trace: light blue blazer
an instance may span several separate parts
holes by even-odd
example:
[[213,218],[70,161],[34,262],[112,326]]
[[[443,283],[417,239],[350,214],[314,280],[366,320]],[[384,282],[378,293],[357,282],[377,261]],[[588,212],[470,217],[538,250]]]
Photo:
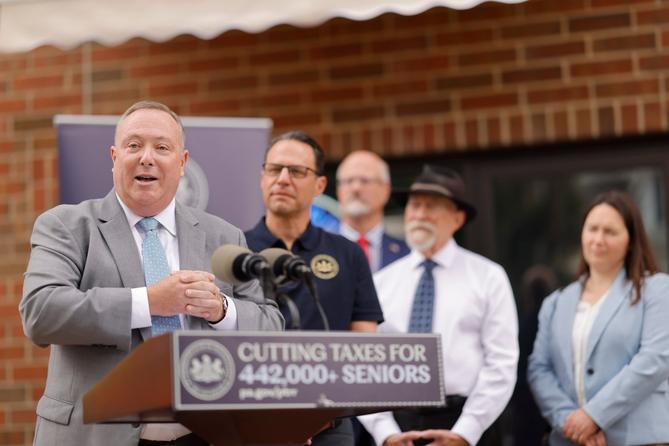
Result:
[[[584,372],[586,403],[583,408],[604,431],[609,446],[625,446],[669,442],[669,276],[660,272],[644,280],[641,301],[631,306],[632,284],[622,269],[615,281],[592,326],[587,345]],[[572,330],[577,305],[581,297],[582,287],[580,282],[574,282],[562,290],[556,291],[546,298],[539,313],[539,327],[528,367],[528,381],[541,412],[553,428],[550,438],[550,445],[572,445],[562,434],[562,427],[568,415],[578,407],[573,375]]]

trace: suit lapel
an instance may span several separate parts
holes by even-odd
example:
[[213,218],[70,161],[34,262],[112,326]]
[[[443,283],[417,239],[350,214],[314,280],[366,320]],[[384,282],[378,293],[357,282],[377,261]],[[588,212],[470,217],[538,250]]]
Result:
[[384,232],[382,236],[381,257],[381,267],[387,266],[389,264],[400,258],[401,247],[395,240],[390,239]]
[[382,236],[381,241],[381,257],[380,268],[382,268],[391,262],[390,257],[391,257],[391,253],[389,252],[388,241],[387,236],[386,238],[385,232]]
[[145,286],[145,281],[143,269],[138,251],[130,228],[126,217],[117,199],[113,189],[101,202],[98,227],[111,252],[120,274],[123,287],[130,288],[142,287]]
[[610,289],[608,295],[602,305],[593,323],[588,339],[585,360],[589,358],[608,324],[622,303],[626,301],[631,290],[631,282],[626,280],[626,274],[624,269],[622,269],[615,280]]
[[570,377],[570,382],[574,382],[573,377],[573,358],[572,335],[574,320],[578,303],[579,303],[582,291],[581,280],[566,288],[558,298],[559,299],[555,314],[553,319],[557,325],[555,330],[559,345],[561,345],[560,351],[563,361],[567,368],[567,371]]
[[[113,190],[102,201],[101,207],[99,228],[111,252],[120,274],[123,288],[137,288],[146,286],[143,267],[132,232],[125,214]],[[143,339],[151,338],[151,327],[138,329]]]
[[[199,222],[195,216],[186,208],[177,202],[176,205],[176,220],[177,234],[179,245],[180,270],[187,270],[210,271],[211,267],[207,264],[208,260],[204,258],[202,254],[206,252],[206,235],[203,230],[199,228]],[[185,329],[194,329],[201,328],[202,323],[201,319],[185,315],[186,323]]]

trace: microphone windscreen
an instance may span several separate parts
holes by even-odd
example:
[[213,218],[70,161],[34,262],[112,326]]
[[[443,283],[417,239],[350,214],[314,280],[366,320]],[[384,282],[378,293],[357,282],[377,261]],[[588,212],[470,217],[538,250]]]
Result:
[[279,248],[273,247],[275,248],[268,248],[263,250],[258,253],[267,260],[269,264],[274,264],[275,261],[282,256],[286,255],[293,258],[294,254],[286,249]]
[[234,263],[242,254],[252,254],[252,252],[247,248],[238,245],[229,244],[223,245],[216,249],[211,259],[212,273],[219,279],[228,283],[238,285],[242,283],[234,274]]
[[278,276],[284,275],[284,271],[282,271],[285,260],[277,262],[281,257],[288,256],[289,259],[294,255],[289,251],[285,249],[279,248],[268,248],[258,253],[263,257],[270,265],[274,274]]

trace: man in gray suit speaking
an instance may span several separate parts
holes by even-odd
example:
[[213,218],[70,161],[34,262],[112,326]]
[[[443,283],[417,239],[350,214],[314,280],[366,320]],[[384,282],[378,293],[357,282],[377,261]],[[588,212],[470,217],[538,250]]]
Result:
[[283,319],[275,305],[264,303],[259,285],[255,281],[236,286],[217,281],[211,273],[210,258],[215,249],[224,244],[245,245],[244,233],[222,219],[183,205],[175,200],[176,189],[188,158],[188,152],[184,147],[184,131],[178,116],[162,103],[143,101],[132,105],[119,120],[111,153],[114,189],[104,198],[85,201],[76,205],[60,205],[39,216],[35,223],[31,240],[32,251],[25,276],[20,311],[25,333],[36,344],[51,347],[47,380],[44,394],[37,404],[36,445],[201,445],[205,442],[179,424],[113,425],[84,425],[82,419],[82,395],[124,358],[133,347],[149,337],[179,328],[210,330],[283,329]]

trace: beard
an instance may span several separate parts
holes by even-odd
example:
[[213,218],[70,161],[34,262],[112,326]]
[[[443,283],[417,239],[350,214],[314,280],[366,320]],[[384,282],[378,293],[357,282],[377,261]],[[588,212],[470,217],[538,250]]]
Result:
[[433,247],[437,240],[437,229],[435,225],[426,221],[415,220],[407,223],[405,226],[405,235],[406,241],[410,248],[423,253],[427,251]]
[[370,212],[370,208],[368,204],[358,198],[354,197],[342,205],[341,210],[343,214],[348,216],[354,218],[360,217],[366,215]]

